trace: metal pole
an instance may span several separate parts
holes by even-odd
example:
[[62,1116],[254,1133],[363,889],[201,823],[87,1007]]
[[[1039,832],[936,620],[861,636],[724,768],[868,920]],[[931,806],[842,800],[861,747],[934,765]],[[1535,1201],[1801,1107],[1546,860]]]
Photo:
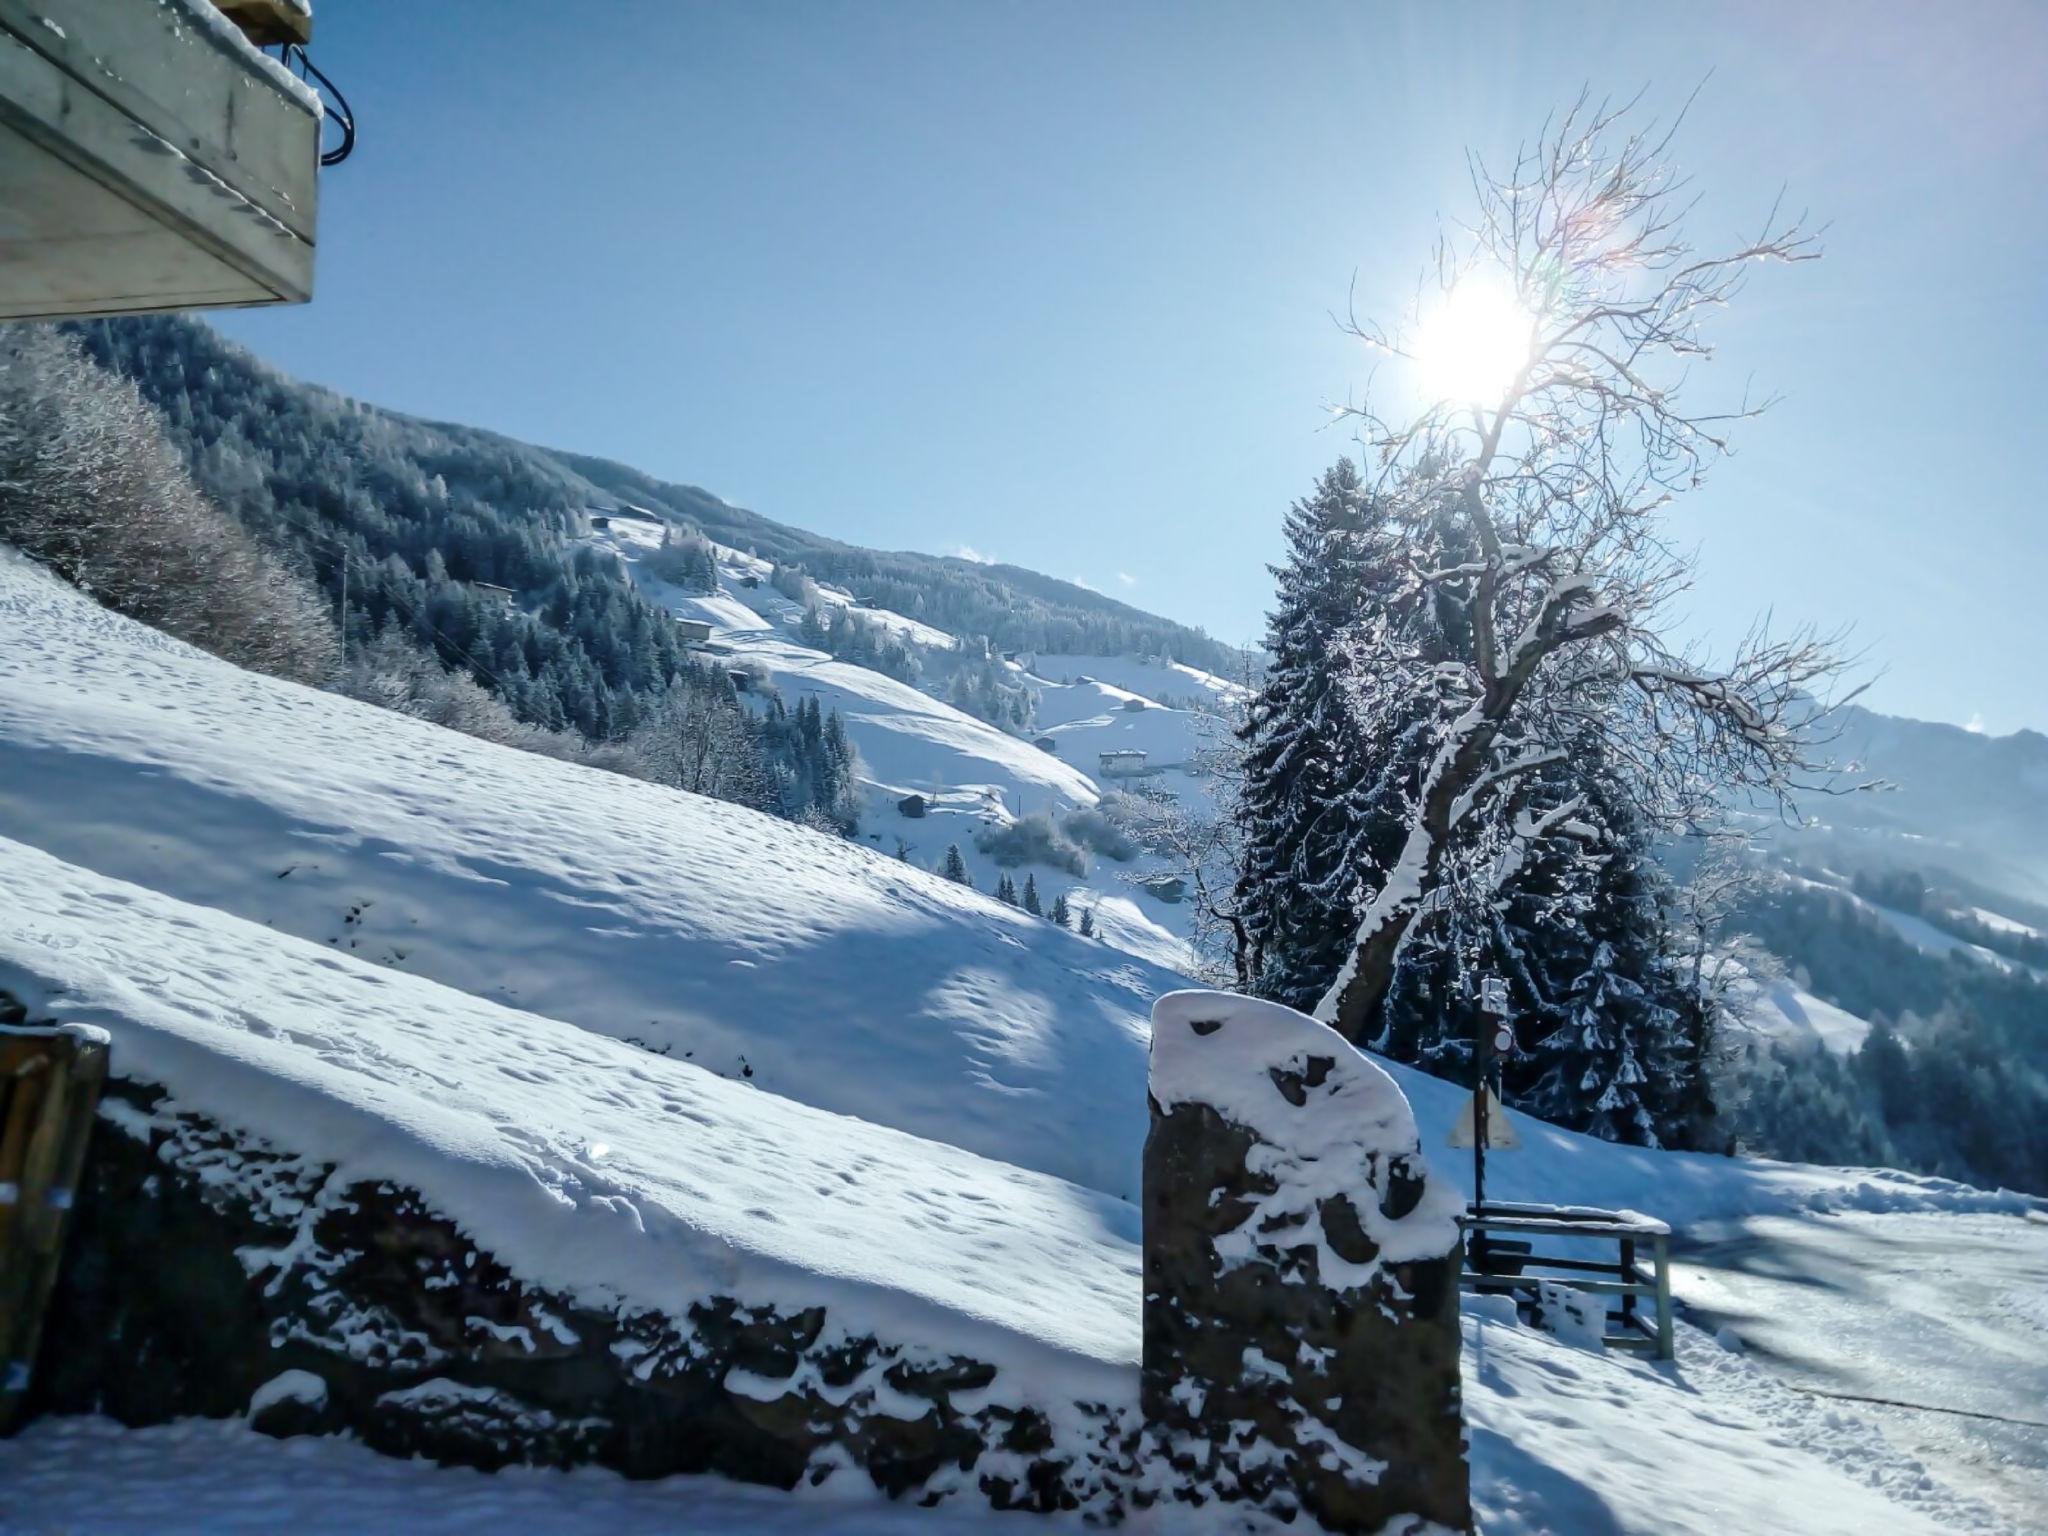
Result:
[[1475,1045],[1476,1078],[1474,1108],[1474,1210],[1483,1214],[1484,1198],[1485,1154],[1489,1135],[1489,1106],[1487,1092],[1491,1053],[1493,1021],[1482,1017],[1478,1025],[1478,1038]]

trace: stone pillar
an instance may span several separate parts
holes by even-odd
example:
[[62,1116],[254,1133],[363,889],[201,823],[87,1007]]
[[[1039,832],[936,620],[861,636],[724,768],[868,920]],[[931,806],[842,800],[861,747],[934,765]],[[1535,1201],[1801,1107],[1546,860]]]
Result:
[[1241,1501],[1285,1518],[1304,1513],[1330,1532],[1378,1532],[1404,1515],[1467,1531],[1472,1523],[1460,1384],[1458,1191],[1429,1175],[1406,1097],[1387,1074],[1325,1026],[1284,1007],[1217,992],[1174,992],[1154,1006],[1149,1132],[1144,1155],[1144,1303],[1142,1400],[1150,1457],[1164,1462],[1163,1499]]

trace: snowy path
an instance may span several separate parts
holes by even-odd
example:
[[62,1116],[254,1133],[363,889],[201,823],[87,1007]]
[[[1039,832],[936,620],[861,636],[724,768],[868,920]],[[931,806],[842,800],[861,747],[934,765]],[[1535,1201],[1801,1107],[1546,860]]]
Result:
[[1755,1358],[1799,1388],[1924,1405],[1920,1411],[1858,1402],[1839,1406],[1875,1424],[1901,1452],[1923,1462],[1942,1480],[1985,1500],[2022,1529],[2048,1529],[2048,1427],[2048,1356],[2048,1224],[2012,1215],[1848,1214],[1824,1217],[1766,1217],[1700,1232],[1675,1269],[1674,1284],[1694,1320],[1735,1329]]

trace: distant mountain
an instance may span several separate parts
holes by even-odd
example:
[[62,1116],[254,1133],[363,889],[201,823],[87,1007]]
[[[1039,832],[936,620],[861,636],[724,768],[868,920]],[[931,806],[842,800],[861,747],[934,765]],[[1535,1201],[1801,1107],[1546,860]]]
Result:
[[1770,833],[1774,845],[1803,862],[1823,861],[1846,872],[1918,871],[1932,874],[2012,918],[2048,927],[2048,736],[2029,730],[1995,738],[1948,725],[1889,716],[1851,705],[1840,716],[1839,756],[1859,763],[1886,787],[1865,793],[1810,798],[1800,808],[1816,825]]
[[731,506],[700,488],[663,482],[615,462],[540,447],[476,428],[413,418],[288,378],[199,322],[178,316],[89,323],[77,329],[95,360],[131,379],[161,414],[203,491],[288,555],[339,605],[347,569],[351,636],[366,638],[394,618],[537,724],[608,738],[636,718],[679,667],[672,627],[636,594],[622,572],[574,545],[592,515],[632,509],[843,586],[859,598],[1005,650],[1168,657],[1219,672],[1235,671],[1236,653],[1199,631],[1039,574],[922,554],[865,550]]

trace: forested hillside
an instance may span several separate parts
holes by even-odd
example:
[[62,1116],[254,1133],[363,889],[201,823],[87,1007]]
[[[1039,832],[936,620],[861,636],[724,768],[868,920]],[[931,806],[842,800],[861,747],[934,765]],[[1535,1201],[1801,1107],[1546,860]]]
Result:
[[[333,602],[341,602],[344,563],[350,571],[350,640],[365,638],[397,612],[452,665],[465,666],[529,720],[603,739],[630,728],[678,670],[680,654],[672,628],[602,559],[570,553],[567,540],[585,514],[634,505],[964,637],[985,637],[997,647],[1102,654],[1159,654],[1228,673],[1236,654],[1200,632],[1036,573],[920,554],[873,552],[781,524],[689,486],[670,484],[610,461],[537,447],[474,428],[416,420],[286,378],[196,320],[168,317],[96,322],[82,329],[91,356],[135,381],[164,416],[200,487],[261,535],[291,549]],[[475,583],[510,589],[513,605]]]
[[1766,948],[1794,966],[1798,980],[1816,996],[1870,1021],[1872,1029],[1858,1050],[1846,1056],[1763,1041],[1748,1042],[1744,1094],[1735,1117],[1744,1142],[1769,1155],[1791,1159],[1905,1167],[1993,1187],[2048,1191],[2048,983],[2021,963],[1981,955],[1960,944],[1943,955],[1909,942],[1881,912],[1915,917],[1821,885],[1785,879],[1750,901],[1739,919]]

